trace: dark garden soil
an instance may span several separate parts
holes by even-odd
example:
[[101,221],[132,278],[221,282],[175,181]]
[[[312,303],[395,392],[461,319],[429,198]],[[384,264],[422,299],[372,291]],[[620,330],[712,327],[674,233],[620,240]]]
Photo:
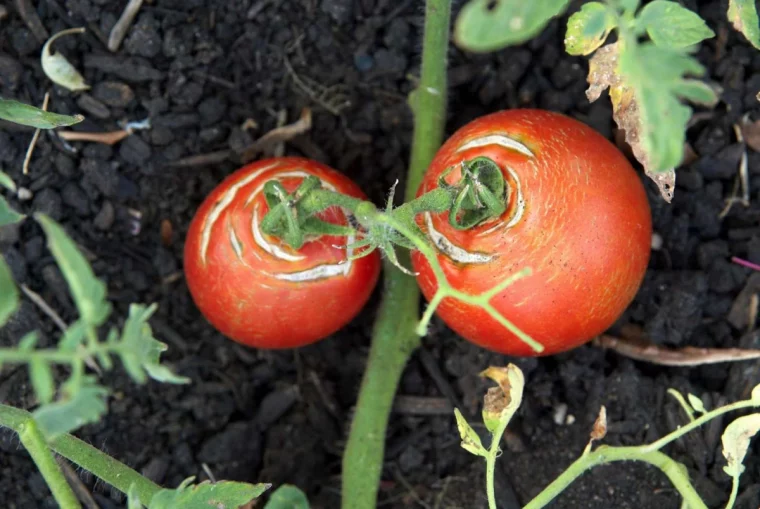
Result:
[[[150,119],[153,126],[113,146],[77,142],[68,147],[48,132],[41,135],[27,176],[20,171],[32,131],[5,123],[0,131],[2,168],[33,195],[28,201],[11,200],[23,212],[43,211],[60,221],[91,256],[98,275],[106,280],[118,323],[134,301],[161,305],[152,324],[158,337],[171,347],[165,358],[193,384],[180,387],[155,383],[137,387],[118,367],[101,378],[114,391],[103,423],[82,429],[77,435],[169,487],[190,476],[295,484],[307,492],[314,508],[339,508],[341,455],[366,358],[379,293],[349,327],[323,342],[296,351],[266,352],[243,348],[224,338],[204,321],[191,300],[181,273],[184,233],[202,197],[238,166],[230,160],[176,166],[184,158],[242,147],[276,126],[281,115],[294,122],[304,107],[313,108],[313,129],[286,144],[286,152],[322,160],[355,179],[377,204],[382,202],[394,181],[405,174],[413,121],[405,99],[419,73],[422,0],[155,0],[146,2],[117,54],[106,50],[107,37],[127,0],[42,0],[6,2],[7,14],[0,22],[0,87],[2,95],[38,105],[50,89],[52,110],[87,115],[76,131],[118,130],[118,121]],[[389,430],[379,507],[486,508],[483,462],[460,449],[451,401],[475,420],[488,384],[476,374],[489,365],[517,362],[527,377],[526,393],[497,469],[498,496],[504,509],[524,504],[581,453],[600,405],[607,406],[610,444],[635,444],[653,440],[687,421],[667,390],[671,387],[701,395],[708,407],[742,398],[760,381],[760,363],[687,368],[658,367],[591,346],[546,359],[510,359],[470,346],[437,322],[406,370]],[[642,325],[653,341],[666,346],[760,347],[760,335],[727,320],[731,307],[748,305],[738,294],[748,285],[760,286],[750,270],[731,263],[731,255],[760,263],[760,154],[749,151],[752,205],[735,205],[724,219],[719,216],[733,188],[741,150],[732,127],[746,113],[759,113],[760,57],[725,22],[726,1],[688,1],[720,35],[698,51],[711,79],[723,87],[723,102],[699,115],[687,134],[697,158],[680,171],[674,202],[666,205],[647,179],[655,228],[663,241],[634,304],[619,322]],[[613,139],[615,130],[607,97],[591,105],[585,97],[587,60],[563,54],[564,18],[553,22],[539,38],[524,46],[475,57],[451,48],[448,133],[479,115],[505,108],[533,106],[568,113]],[[638,463],[596,468],[558,498],[554,508],[678,509],[681,500],[661,473]],[[34,221],[26,221],[18,228],[0,229],[0,249],[19,281],[42,295],[69,323],[76,317],[66,286]],[[667,450],[688,466],[695,484],[711,508],[724,504],[731,487],[720,451],[720,433],[728,417],[690,435]],[[0,434],[0,506],[7,508],[54,507],[44,482],[14,435]],[[93,90],[79,96],[53,86],[40,70],[39,55],[45,36],[73,26],[88,26],[88,33],[60,39],[58,46],[82,72]],[[25,331],[40,329],[46,346],[59,336],[52,322],[27,299],[11,323],[0,332],[0,345],[13,345]],[[31,407],[26,370],[7,367],[0,374],[0,401]],[[738,508],[755,509],[760,505],[760,447],[756,446],[743,477]],[[84,474],[80,475],[100,508],[123,507],[123,497]],[[42,24],[31,28],[20,18],[14,4],[34,4]],[[253,130],[240,129],[247,118],[257,122]]]

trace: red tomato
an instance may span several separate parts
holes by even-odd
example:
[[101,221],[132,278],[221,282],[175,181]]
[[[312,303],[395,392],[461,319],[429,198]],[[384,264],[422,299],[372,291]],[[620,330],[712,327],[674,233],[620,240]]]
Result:
[[[635,297],[648,265],[652,232],[650,208],[641,180],[623,154],[605,138],[582,123],[560,114],[539,110],[521,109],[494,113],[477,119],[459,130],[439,150],[424,177],[418,195],[433,189],[444,170],[455,168],[445,179],[451,184],[460,180],[460,163],[481,156],[490,158],[500,167],[510,189],[507,211],[500,217],[463,232],[448,224],[448,213],[419,215],[420,225],[437,246],[439,260],[452,287],[478,295],[528,266],[533,274],[518,281],[494,297],[490,303],[510,321],[546,348],[540,355],[489,316],[485,311],[447,297],[436,311],[443,321],[463,338],[492,351],[515,356],[551,355],[582,345],[611,326]],[[438,285],[427,261],[417,250],[411,256],[421,290],[430,301]]]
[[[225,179],[203,202],[190,225],[185,246],[184,265],[187,282],[194,301],[207,320],[221,332],[236,341],[252,347],[275,349],[299,347],[315,342],[337,331],[351,321],[366,303],[379,277],[381,263],[378,252],[356,260],[347,261],[346,237],[324,236],[315,241],[308,241],[296,251],[282,241],[261,231],[259,225],[268,210],[262,186],[269,180],[276,179],[290,192],[294,191],[307,175],[320,177],[324,187],[361,199],[366,199],[361,190],[344,175],[318,162],[296,157],[283,157],[258,161],[243,167]],[[319,215],[321,219],[337,224],[347,225],[347,215],[338,207],[331,207]]]

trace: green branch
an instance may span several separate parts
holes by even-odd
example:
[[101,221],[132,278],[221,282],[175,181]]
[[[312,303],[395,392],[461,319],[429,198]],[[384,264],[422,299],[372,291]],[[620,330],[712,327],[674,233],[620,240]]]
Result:
[[[386,261],[384,292],[383,299],[373,333],[372,344],[343,461],[342,492],[342,509],[375,509],[383,462],[386,430],[391,407],[404,368],[413,351],[418,347],[420,339],[415,330],[419,314],[419,290],[414,278],[394,269]],[[411,201],[415,196],[425,171],[441,144],[444,136],[446,97],[446,57],[449,39],[450,0],[428,0],[426,6],[421,79],[419,87],[412,99],[415,116],[415,124],[410,166],[406,184],[405,201]],[[402,263],[410,259],[407,250],[400,253]]]

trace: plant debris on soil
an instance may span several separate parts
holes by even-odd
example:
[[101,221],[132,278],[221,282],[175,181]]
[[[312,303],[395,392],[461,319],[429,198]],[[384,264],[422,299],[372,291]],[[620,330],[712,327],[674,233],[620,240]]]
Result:
[[[152,323],[157,337],[171,347],[165,357],[192,385],[134,384],[119,367],[102,375],[103,383],[114,389],[106,419],[76,434],[163,485],[175,487],[188,476],[296,485],[307,492],[313,508],[339,508],[341,457],[366,358],[379,292],[351,325],[323,342],[295,351],[258,351],[239,346],[213,330],[194,306],[182,277],[182,242],[193,213],[208,192],[239,166],[231,158],[281,124],[294,122],[308,108],[312,127],[285,142],[285,152],[325,162],[355,180],[376,203],[382,203],[395,180],[406,173],[413,121],[406,99],[419,73],[423,13],[418,2],[382,0],[157,0],[144,2],[115,53],[109,50],[109,36],[128,2],[124,0],[3,1],[7,14],[0,19],[0,95],[39,106],[49,90],[51,111],[87,117],[69,130],[87,133],[120,131],[125,123],[150,118],[150,129],[136,130],[113,145],[61,139],[49,131],[39,136],[26,176],[21,169],[34,130],[4,123],[0,132],[0,166],[28,193],[11,204],[22,213],[43,212],[63,223],[107,283],[117,320],[126,316],[129,302],[160,304]],[[607,434],[601,443],[633,445],[658,438],[689,419],[667,389],[699,395],[708,408],[746,397],[760,379],[759,361],[684,367],[660,366],[630,359],[590,344],[564,354],[542,359],[511,359],[479,349],[454,335],[438,320],[405,371],[387,435],[386,461],[379,494],[381,507],[486,508],[483,463],[460,448],[453,410],[454,405],[475,425],[488,383],[477,374],[490,365],[518,364],[527,377],[524,401],[509,429],[497,469],[497,498],[509,509],[523,505],[582,453],[601,406],[606,408]],[[727,24],[724,1],[685,1],[724,36],[703,42],[697,56],[708,69],[707,79],[723,87],[722,101],[711,110],[698,110],[687,136],[693,154],[677,174],[674,200],[668,205],[637,164],[649,194],[656,234],[662,239],[637,298],[617,325],[637,324],[650,341],[665,348],[760,348],[760,337],[747,303],[760,288],[751,268],[731,262],[733,256],[760,265],[760,152],[748,149],[749,203],[737,203],[720,215],[733,192],[744,147],[733,127],[760,120],[760,55]],[[565,17],[553,21],[533,42],[485,55],[470,55],[451,47],[448,133],[480,115],[506,108],[538,107],[569,114],[614,140],[616,132],[608,97],[589,103],[585,95],[588,61],[563,53]],[[640,463],[601,466],[583,476],[554,502],[554,509],[679,509],[679,495],[658,470]],[[47,249],[41,229],[32,221],[0,230],[0,249],[18,282],[39,295],[69,324],[77,317],[66,284]],[[681,439],[665,450],[688,467],[693,482],[711,509],[726,503],[731,485],[720,450],[721,430],[736,416],[730,413]],[[13,433],[0,434],[0,499],[7,508],[55,508],[44,481]],[[80,71],[92,89],[74,94],[48,81],[38,59],[47,36],[72,27],[86,27],[86,33],[58,40],[55,47]],[[11,323],[0,331],[0,345],[14,345],[27,330],[40,329],[42,347],[58,338],[57,324],[27,297]],[[760,504],[760,447],[755,443],[745,466],[737,509],[756,509]],[[32,406],[25,368],[5,367],[0,374],[0,400],[18,406]],[[76,472],[99,508],[123,507],[124,497],[85,472]],[[189,157],[204,164],[173,164]]]

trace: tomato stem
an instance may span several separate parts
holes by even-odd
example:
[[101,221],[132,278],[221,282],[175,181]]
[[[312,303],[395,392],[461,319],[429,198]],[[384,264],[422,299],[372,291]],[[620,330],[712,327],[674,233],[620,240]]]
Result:
[[[386,431],[391,408],[403,370],[420,341],[415,329],[419,313],[419,289],[414,278],[391,267],[386,260],[383,299],[375,325],[367,367],[363,379],[343,460],[342,491],[342,509],[375,509],[383,461]],[[426,5],[420,86],[411,97],[415,118],[413,141],[405,192],[405,201],[412,202],[426,170],[443,140],[444,134],[447,90],[446,61],[449,39],[451,0],[427,0]],[[399,252],[400,263],[408,262],[410,257],[407,250]]]

